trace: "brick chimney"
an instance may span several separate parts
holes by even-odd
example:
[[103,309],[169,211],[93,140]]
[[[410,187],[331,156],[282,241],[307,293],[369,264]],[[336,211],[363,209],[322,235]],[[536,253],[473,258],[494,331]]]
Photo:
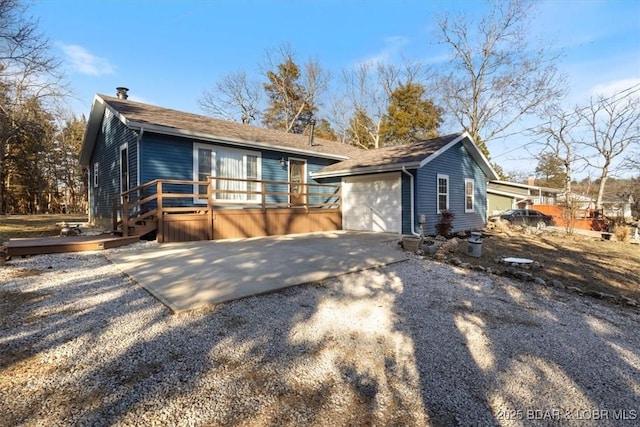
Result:
[[117,92],[117,97],[120,99],[126,100],[128,97],[128,93],[127,93],[129,89],[125,87],[118,87],[116,88]]
[[528,176],[527,184],[531,186],[535,186],[536,185],[535,182],[535,177],[531,176],[529,178]]

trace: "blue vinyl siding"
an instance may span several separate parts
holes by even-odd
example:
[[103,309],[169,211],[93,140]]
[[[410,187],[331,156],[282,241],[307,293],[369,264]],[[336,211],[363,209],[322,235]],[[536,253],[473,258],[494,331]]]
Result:
[[[137,134],[119,121],[110,111],[106,109],[96,144],[89,163],[90,181],[89,195],[90,199],[90,209],[91,217],[99,222],[103,219],[112,217],[113,198],[120,194],[120,147],[126,143],[128,147],[129,188],[137,186],[137,151],[136,146]],[[94,164],[99,162],[98,181],[98,187],[94,187]]]
[[[315,183],[322,183],[324,182],[314,180],[310,175],[326,166],[336,162],[333,160],[295,154],[289,155],[289,154],[273,151],[264,151],[262,154],[262,171],[264,180],[284,181],[288,181],[288,163],[283,166],[280,165],[280,159],[284,158],[287,162],[290,157],[294,159],[306,161],[306,182],[310,184]],[[288,203],[288,196],[270,196],[267,202]],[[279,185],[277,186],[270,186],[270,190],[281,192],[288,192],[288,185]],[[318,196],[309,199],[309,203],[320,203],[322,201]],[[330,189],[320,188],[312,188],[312,192],[330,191]],[[339,178],[334,182],[339,183]]]
[[[407,174],[403,173],[401,175],[401,194],[402,216],[402,234],[408,235],[412,234],[411,219],[411,181]],[[419,231],[417,214],[414,218],[415,223],[415,230]],[[407,171],[415,176],[415,170]],[[414,186],[415,184],[415,177],[414,179]]]
[[[261,180],[288,181],[288,166],[279,164],[282,157],[288,160],[289,156],[307,161],[307,183],[316,183],[309,175],[336,161],[313,156],[295,155],[272,150],[264,150],[226,145],[222,143],[212,143],[191,138],[183,138],[144,132],[139,141],[137,132],[127,127],[106,108],[101,128],[89,163],[90,179],[90,207],[92,218],[103,224],[111,220],[113,201],[120,193],[120,147],[127,143],[128,155],[129,189],[156,179],[193,180],[194,169],[193,164],[193,151],[195,143],[254,152],[261,156]],[[165,206],[175,205],[186,206],[194,206],[192,196],[179,199],[164,199]],[[165,185],[164,190],[176,193],[192,193],[192,187],[183,185]],[[269,196],[268,202],[288,202],[287,195]],[[98,187],[93,186],[94,168],[95,162],[99,163],[98,180]],[[288,185],[282,185],[276,189],[271,186],[270,190],[288,192]]]
[[[486,178],[480,167],[469,154],[462,143],[458,143],[418,170],[416,182],[417,187],[416,214],[426,214],[425,234],[436,234],[435,226],[439,219],[436,206],[437,196],[437,174],[449,175],[449,209],[454,213],[453,232],[482,228],[485,224],[486,208]],[[465,178],[474,178],[474,212],[465,213]]]
[[[209,145],[213,147],[227,147],[231,149],[241,149],[245,151],[252,151],[261,156],[261,175],[260,179],[270,181],[288,181],[288,166],[279,164],[281,158],[288,160],[290,154],[269,150],[259,151],[258,149],[230,146],[221,143],[213,144],[203,141],[149,134],[145,133],[140,145],[140,150],[143,154],[141,168],[141,179],[142,183],[157,179],[193,180],[193,149],[194,143]],[[307,183],[317,182],[308,175],[336,161],[308,156],[290,155],[296,159],[306,160],[307,164]],[[267,203],[287,203],[289,198],[285,195],[275,196],[268,196]],[[288,189],[288,185],[269,185],[268,190],[286,193]],[[193,205],[193,199],[174,199],[173,203],[188,206]],[[185,185],[173,189],[174,192],[190,192]],[[170,187],[165,185],[165,189]]]

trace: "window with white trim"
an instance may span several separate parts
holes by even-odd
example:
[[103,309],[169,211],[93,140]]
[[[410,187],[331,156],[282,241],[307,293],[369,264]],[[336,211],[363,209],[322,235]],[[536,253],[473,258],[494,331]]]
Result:
[[99,178],[98,174],[99,168],[99,164],[97,161],[95,164],[94,162],[93,175],[93,185],[94,187],[98,187],[99,185]]
[[465,213],[474,213],[474,180],[470,178],[465,178]]
[[439,214],[443,210],[449,209],[449,175],[437,174],[437,211]]
[[[201,181],[206,181],[208,176],[225,178],[252,179],[258,180],[261,176],[261,153],[194,143],[194,180]],[[221,191],[214,193],[214,199],[220,201],[242,201],[260,203],[261,195],[252,193],[260,191],[260,184],[256,182],[225,180],[214,180],[214,189]],[[207,185],[194,185],[194,191],[200,195],[195,201],[206,203]]]

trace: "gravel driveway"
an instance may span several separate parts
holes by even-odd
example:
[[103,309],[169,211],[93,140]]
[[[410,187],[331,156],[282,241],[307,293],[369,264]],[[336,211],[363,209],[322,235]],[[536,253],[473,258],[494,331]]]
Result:
[[[49,255],[14,260],[0,269],[0,425],[241,425],[254,426],[307,425],[505,425],[639,425],[640,415],[640,323],[637,309],[627,308],[557,290],[460,269],[416,258],[398,264],[223,304],[214,308],[176,315],[123,275],[99,253]],[[152,243],[140,243],[122,250],[134,251]]]

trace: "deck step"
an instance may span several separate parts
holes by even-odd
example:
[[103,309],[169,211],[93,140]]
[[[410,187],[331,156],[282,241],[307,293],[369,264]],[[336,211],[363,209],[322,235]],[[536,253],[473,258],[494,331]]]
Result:
[[60,253],[101,250],[113,248],[125,245],[139,241],[140,236],[121,237],[110,235],[100,235],[98,236],[83,236],[32,238],[24,238],[10,239],[7,245],[7,256],[22,256],[43,254]]

